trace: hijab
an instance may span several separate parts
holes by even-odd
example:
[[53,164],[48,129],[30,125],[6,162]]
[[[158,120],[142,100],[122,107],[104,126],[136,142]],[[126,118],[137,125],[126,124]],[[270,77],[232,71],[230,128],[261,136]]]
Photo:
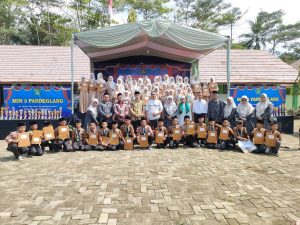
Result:
[[167,100],[164,102],[164,106],[165,110],[169,116],[175,115],[173,114],[176,112],[177,108],[176,104],[173,99],[173,96],[167,96]]
[[224,116],[225,118],[229,117],[232,111],[232,110],[236,108],[236,105],[234,101],[233,97],[229,97],[226,99],[231,101],[231,104],[228,104],[228,102],[224,108]]
[[[178,111],[184,113],[184,114],[188,114],[190,111],[190,106],[188,102],[182,103],[184,102],[180,102],[178,106]],[[180,100],[181,99],[186,97],[182,96],[181,96]]]
[[[99,102],[98,103],[98,99],[94,98],[95,99],[92,99],[91,103],[87,109],[87,110],[92,112],[95,117],[97,117],[98,113],[97,111]],[[94,103],[97,103],[97,106],[93,106]]]
[[257,117],[259,117],[264,113],[266,108],[269,106],[270,102],[266,94],[264,93],[260,95],[262,96],[260,97],[264,96],[266,99],[266,101],[264,102],[261,101],[256,104],[256,111]]
[[242,99],[246,99],[246,102],[242,102],[238,105],[237,110],[238,113],[243,117],[245,117],[251,114],[252,113],[254,108],[253,107],[249,102],[249,98],[245,95],[240,98]]

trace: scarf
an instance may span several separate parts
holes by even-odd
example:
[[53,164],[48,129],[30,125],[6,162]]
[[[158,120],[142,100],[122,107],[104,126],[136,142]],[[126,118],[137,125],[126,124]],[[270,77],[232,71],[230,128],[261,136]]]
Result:
[[94,107],[93,104],[95,102],[97,102],[98,105],[98,99],[93,99],[91,103],[87,109],[89,111],[91,111],[95,118],[96,117],[97,117],[98,114],[97,109],[99,107]]
[[184,103],[180,102],[178,106],[178,110],[180,114],[185,113],[183,114],[188,114],[190,111],[190,107],[189,103],[185,102],[187,103]]
[[261,94],[264,95],[266,98],[266,102],[261,102],[261,101],[256,104],[256,111],[257,117],[259,117],[264,114],[265,110],[269,105],[270,103],[268,98],[266,94]]
[[251,114],[252,113],[254,108],[253,107],[249,102],[249,100],[247,96],[242,96],[242,99],[246,99],[247,101],[244,103],[240,103],[237,108],[237,112],[243,117],[245,117]]
[[232,110],[236,108],[236,105],[232,97],[229,97],[226,99],[231,101],[231,104],[226,104],[226,106],[224,108],[224,117],[227,118],[229,117],[232,111]]
[[177,108],[176,104],[173,100],[173,97],[172,96],[168,96],[167,99],[171,99],[170,103],[168,100],[165,101],[164,106],[166,113],[170,116],[171,116],[176,112]]

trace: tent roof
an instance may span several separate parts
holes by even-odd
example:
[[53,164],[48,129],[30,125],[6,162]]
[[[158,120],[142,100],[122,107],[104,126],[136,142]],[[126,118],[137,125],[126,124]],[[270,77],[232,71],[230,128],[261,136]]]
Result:
[[226,37],[216,34],[190,28],[189,28],[165,21],[157,20],[152,20],[135,23],[131,23],[77,33],[74,34],[74,43],[78,46],[94,61],[105,61],[127,56],[140,55],[156,56],[190,63],[216,49],[222,46],[227,41]]

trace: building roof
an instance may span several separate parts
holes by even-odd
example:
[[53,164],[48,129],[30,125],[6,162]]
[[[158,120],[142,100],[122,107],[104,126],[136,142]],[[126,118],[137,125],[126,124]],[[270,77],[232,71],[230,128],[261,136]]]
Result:
[[[71,80],[71,66],[70,47],[56,47],[34,46],[14,46],[0,45],[0,83],[69,83]],[[274,83],[289,84],[294,82],[299,72],[291,66],[265,51],[253,50],[231,50],[231,83]],[[201,81],[207,81],[211,76],[215,77],[216,81],[222,83],[226,83],[226,49],[219,49],[207,55],[201,59],[199,67]],[[90,73],[90,63],[89,59],[79,48],[74,47],[74,59],[75,63],[74,72],[75,73],[74,80],[79,81],[84,74],[87,78]]]
[[[298,75],[298,71],[294,68],[266,51],[258,50],[237,50],[233,49],[231,52],[231,83],[275,83],[288,84],[295,82]],[[208,81],[210,77],[214,77],[217,82],[223,83],[227,83],[226,68],[226,49],[221,49],[213,52],[200,59],[199,65],[199,69],[200,77],[201,81]]]
[[[29,46],[7,45],[0,45],[0,83],[69,83],[71,80],[71,51],[70,47],[44,46]],[[77,46],[74,49],[75,54],[74,61],[75,65],[74,76],[75,81],[79,81],[83,75],[89,76],[90,70],[90,64],[89,59]]]
[[295,62],[291,64],[292,67],[299,71],[300,71],[300,59]]

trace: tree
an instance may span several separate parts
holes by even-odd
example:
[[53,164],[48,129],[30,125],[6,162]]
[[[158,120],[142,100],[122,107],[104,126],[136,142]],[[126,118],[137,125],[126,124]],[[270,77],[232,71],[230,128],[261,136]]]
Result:
[[256,21],[249,21],[251,32],[246,34],[241,35],[240,37],[244,39],[243,41],[248,49],[252,49],[250,48],[257,49],[266,48],[266,46],[271,36],[274,32],[282,23],[282,18],[284,14],[283,14],[282,10],[280,10],[273,12],[269,13],[264,11],[260,12],[259,13],[255,20]]
[[168,15],[167,14],[172,10],[166,6],[167,5],[165,4],[170,2],[170,0],[128,0],[127,3],[127,5],[133,9],[145,20],[153,19],[158,18],[164,18]]
[[286,47],[288,51],[281,54],[280,57],[283,61],[289,64],[290,64],[298,60],[300,60],[300,42],[295,42],[291,44],[288,46],[284,46]]
[[131,9],[128,14],[127,22],[129,23],[133,23],[137,21],[137,15],[135,10],[133,9]]
[[186,26],[190,26],[193,20],[192,15],[194,7],[193,7],[195,3],[195,0],[175,0],[176,6],[178,8],[176,11],[176,22],[181,23],[179,24],[183,24]]

